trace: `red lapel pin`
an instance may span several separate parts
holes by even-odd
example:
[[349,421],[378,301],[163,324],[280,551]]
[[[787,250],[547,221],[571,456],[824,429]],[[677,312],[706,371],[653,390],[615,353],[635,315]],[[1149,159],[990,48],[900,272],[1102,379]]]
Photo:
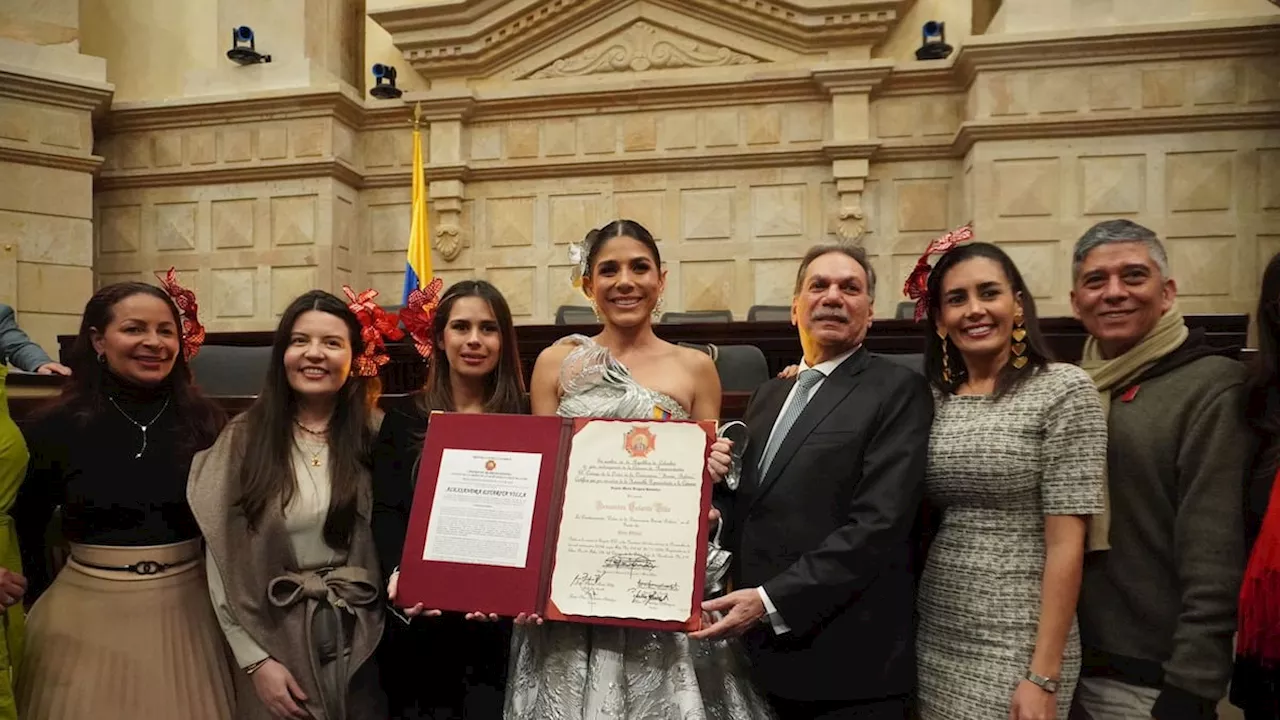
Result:
[[1134,400],[1139,390],[1140,386],[1135,384],[1125,391],[1120,398],[1123,403],[1128,403]]

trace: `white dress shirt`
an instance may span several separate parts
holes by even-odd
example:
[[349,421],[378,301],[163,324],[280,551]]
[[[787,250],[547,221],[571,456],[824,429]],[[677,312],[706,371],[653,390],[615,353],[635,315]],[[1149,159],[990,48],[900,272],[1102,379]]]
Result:
[[[824,376],[810,388],[806,400],[806,404],[816,394],[825,382],[826,378],[840,365],[860,349],[861,344],[843,353],[811,368],[803,358],[800,363],[800,372],[811,369],[819,371]],[[763,603],[766,611],[766,616],[776,634],[783,634],[791,631],[786,624],[762,586],[756,588]],[[794,400],[799,384],[794,383],[779,412],[769,436],[766,440],[765,447],[768,447],[777,429],[778,421],[785,416],[787,408]],[[760,473],[764,472],[767,468],[760,468]],[[762,474],[760,480],[764,479]]]

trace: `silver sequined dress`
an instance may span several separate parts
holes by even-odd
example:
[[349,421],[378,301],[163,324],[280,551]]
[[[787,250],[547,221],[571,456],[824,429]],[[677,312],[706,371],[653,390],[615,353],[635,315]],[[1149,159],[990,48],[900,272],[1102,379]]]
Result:
[[[548,622],[541,626],[517,627],[514,632],[504,717],[512,720],[763,720],[773,717],[764,700],[754,691],[748,678],[746,660],[734,641],[699,642],[684,634],[572,623]],[[559,341],[575,345],[561,368],[560,382],[563,394],[557,414],[567,417],[652,418],[656,407],[681,420],[689,415],[673,398],[639,385],[624,366],[614,360],[606,349],[584,336],[574,335]]]

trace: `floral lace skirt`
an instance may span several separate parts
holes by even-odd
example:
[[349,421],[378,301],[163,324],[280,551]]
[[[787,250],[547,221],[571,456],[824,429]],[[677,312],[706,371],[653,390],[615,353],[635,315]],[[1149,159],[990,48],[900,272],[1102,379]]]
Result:
[[506,690],[505,719],[516,720],[768,720],[774,717],[766,701],[752,687],[744,654],[735,641],[697,641],[681,633],[551,622],[538,626],[517,627],[513,635],[510,671]]

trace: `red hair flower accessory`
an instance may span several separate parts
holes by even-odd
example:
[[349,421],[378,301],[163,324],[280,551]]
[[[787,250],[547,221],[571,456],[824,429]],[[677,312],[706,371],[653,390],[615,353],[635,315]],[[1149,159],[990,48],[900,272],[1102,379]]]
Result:
[[434,319],[440,303],[440,294],[444,284],[440,277],[435,277],[425,288],[413,290],[410,294],[405,307],[400,313],[400,319],[413,342],[416,351],[424,358],[430,358],[433,347],[433,329]]
[[184,360],[189,361],[196,355],[206,338],[206,330],[198,320],[198,306],[194,292],[181,286],[177,281],[175,266],[171,267],[163,277],[157,272],[156,276],[161,282],[163,288],[177,306],[181,318]]
[[932,255],[946,252],[963,242],[973,239],[974,235],[971,222],[932,240],[918,260],[905,282],[903,291],[905,295],[916,302],[914,319],[917,323],[924,318],[927,313],[928,301],[927,282],[932,269],[927,259]]
[[373,302],[379,293],[374,289],[368,289],[357,295],[350,286],[344,285],[343,289],[350,302],[348,307],[357,317],[362,327],[361,337],[364,343],[364,352],[352,360],[356,376],[373,377],[377,375],[381,366],[386,364],[391,360],[385,350],[385,339],[397,340],[403,337],[403,332],[399,328],[399,319],[395,313],[388,313]]

